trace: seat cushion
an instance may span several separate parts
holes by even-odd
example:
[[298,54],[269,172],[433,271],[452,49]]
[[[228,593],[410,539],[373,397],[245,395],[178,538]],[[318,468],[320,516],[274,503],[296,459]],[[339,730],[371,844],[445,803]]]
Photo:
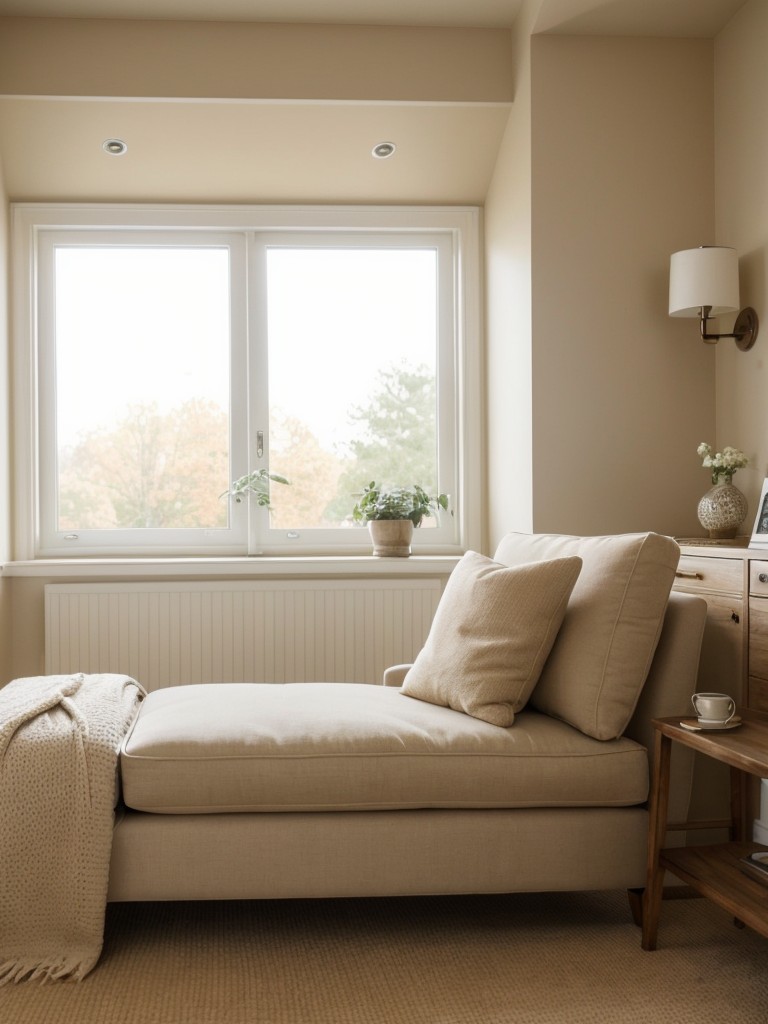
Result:
[[568,600],[581,568],[581,558],[570,557],[509,568],[471,550],[457,564],[442,596],[424,646],[404,680],[402,693],[457,710],[498,726],[508,727],[529,699],[565,614]]
[[566,724],[535,712],[522,712],[512,728],[502,729],[459,712],[404,696],[398,689],[360,684],[315,683],[245,684],[175,686],[149,693],[123,745],[120,758],[124,801],[130,808],[157,813],[204,813],[242,811],[311,811],[428,808],[621,806],[641,803],[647,797],[648,767],[645,749],[631,740],[598,743]]
[[495,555],[496,560],[507,565],[577,555],[583,563],[558,636],[530,700],[534,707],[565,721],[596,739],[610,739],[622,735],[631,717],[648,674],[660,633],[679,558],[679,547],[672,538],[650,533],[597,537],[509,534],[501,540]]

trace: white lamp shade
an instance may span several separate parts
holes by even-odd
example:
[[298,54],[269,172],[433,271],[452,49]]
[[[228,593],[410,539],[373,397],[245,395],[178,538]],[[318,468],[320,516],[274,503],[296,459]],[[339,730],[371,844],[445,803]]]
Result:
[[671,255],[670,270],[669,315],[677,317],[698,317],[703,306],[711,306],[710,317],[740,310],[738,270],[738,258],[735,248],[712,246],[679,251]]

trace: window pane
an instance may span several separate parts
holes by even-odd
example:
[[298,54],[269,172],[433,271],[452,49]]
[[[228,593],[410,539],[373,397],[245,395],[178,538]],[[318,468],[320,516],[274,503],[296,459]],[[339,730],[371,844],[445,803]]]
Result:
[[270,469],[287,477],[293,486],[273,490],[272,526],[277,529],[326,528],[348,525],[351,509],[366,483],[374,480],[385,486],[421,485],[430,493],[437,493],[436,386],[437,334],[437,254],[434,249],[269,247],[267,253],[269,394],[270,398]]
[[218,499],[229,483],[229,253],[225,247],[95,246],[56,246],[55,267],[57,526],[59,530],[135,528],[214,528],[227,526],[228,504]]

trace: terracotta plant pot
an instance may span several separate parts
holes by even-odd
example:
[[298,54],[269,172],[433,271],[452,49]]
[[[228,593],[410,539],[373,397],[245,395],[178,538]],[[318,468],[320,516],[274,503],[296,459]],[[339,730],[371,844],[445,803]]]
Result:
[[379,557],[408,557],[411,553],[411,544],[414,527],[411,520],[372,520],[367,523],[373,544],[373,555]]

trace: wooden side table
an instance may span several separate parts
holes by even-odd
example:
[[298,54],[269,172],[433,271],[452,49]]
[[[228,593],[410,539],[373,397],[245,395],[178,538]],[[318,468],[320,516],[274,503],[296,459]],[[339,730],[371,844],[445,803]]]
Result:
[[[768,847],[747,841],[759,778],[768,777],[768,714],[740,709],[743,724],[739,728],[723,731],[691,732],[680,725],[681,718],[654,719],[655,736],[649,825],[647,883],[643,898],[642,949],[655,950],[663,891],[664,873],[668,870],[699,893],[726,909],[739,921],[768,938],[768,886],[752,879],[739,868],[739,859],[754,851],[767,851]],[[730,842],[714,845],[662,849],[667,830],[671,746],[673,742],[680,743],[729,766],[731,783],[731,811]],[[676,827],[686,829],[686,823]]]

